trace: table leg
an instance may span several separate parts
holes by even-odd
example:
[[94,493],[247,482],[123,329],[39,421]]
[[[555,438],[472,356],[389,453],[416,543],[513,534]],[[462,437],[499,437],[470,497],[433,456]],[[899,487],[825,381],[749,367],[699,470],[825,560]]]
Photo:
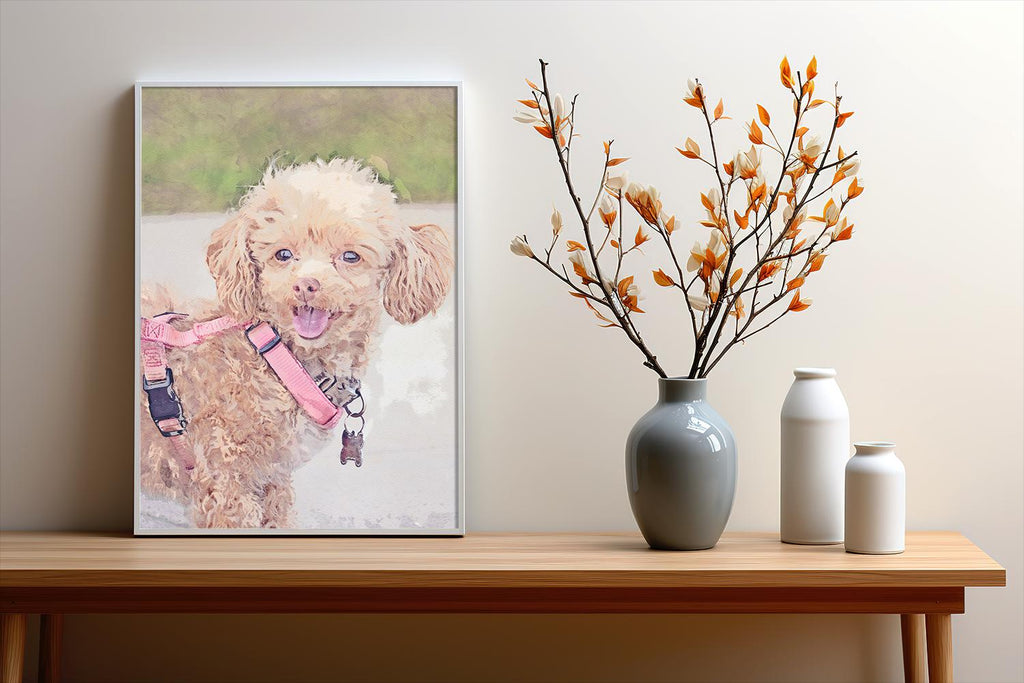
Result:
[[928,670],[930,683],[952,683],[953,660],[952,643],[951,614],[926,614],[926,621]]
[[62,637],[63,615],[59,614],[42,614],[40,621],[40,638],[38,676],[39,683],[58,683],[60,679],[60,672]]
[[2,639],[2,645],[0,645],[0,683],[20,683],[22,679],[27,617],[25,614],[17,614],[3,613],[0,628]]
[[902,647],[905,683],[926,683],[926,663],[924,642],[925,638],[925,617],[921,614],[904,614],[900,616],[901,623]]

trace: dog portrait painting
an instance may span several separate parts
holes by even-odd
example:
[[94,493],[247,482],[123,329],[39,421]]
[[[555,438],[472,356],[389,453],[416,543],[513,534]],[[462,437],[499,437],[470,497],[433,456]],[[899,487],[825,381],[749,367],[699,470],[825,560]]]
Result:
[[460,534],[464,529],[462,494],[459,250],[462,228],[459,208],[460,90],[458,84],[304,85],[153,84],[136,86],[137,199],[136,452],[135,530],[140,534]]

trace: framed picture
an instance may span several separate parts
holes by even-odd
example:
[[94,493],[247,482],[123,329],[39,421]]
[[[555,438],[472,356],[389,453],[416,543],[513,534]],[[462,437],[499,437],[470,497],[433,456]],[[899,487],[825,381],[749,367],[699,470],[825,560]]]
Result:
[[137,534],[396,534],[459,535],[464,533],[463,457],[461,87],[457,82],[423,83],[137,83],[136,90],[136,301],[135,530]]

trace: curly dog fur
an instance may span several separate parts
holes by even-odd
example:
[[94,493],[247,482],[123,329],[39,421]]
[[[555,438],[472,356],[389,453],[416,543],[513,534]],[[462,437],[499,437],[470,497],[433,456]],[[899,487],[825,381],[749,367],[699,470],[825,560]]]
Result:
[[[183,327],[225,315],[246,321],[270,321],[301,363],[317,365],[337,377],[361,378],[367,366],[375,333],[384,310],[401,324],[411,324],[440,307],[449,291],[454,264],[451,246],[444,232],[436,225],[406,226],[395,221],[395,199],[389,187],[377,181],[373,171],[352,160],[335,159],[267,170],[259,184],[251,188],[227,222],[213,233],[206,260],[216,284],[218,301],[200,311],[185,309],[193,316],[174,325]],[[291,476],[332,434],[311,421],[240,331],[233,330],[186,349],[168,349],[168,364],[175,372],[175,387],[189,419],[187,440],[197,459],[191,473],[179,467],[168,443],[149,422],[144,393],[140,475],[144,489],[185,502],[196,528],[290,528],[294,495]],[[143,316],[182,309],[159,287],[143,295]]]

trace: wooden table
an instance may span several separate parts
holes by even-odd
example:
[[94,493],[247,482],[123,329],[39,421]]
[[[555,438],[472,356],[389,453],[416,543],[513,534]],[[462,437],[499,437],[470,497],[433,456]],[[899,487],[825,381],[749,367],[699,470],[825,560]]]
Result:
[[846,554],[841,546],[798,546],[781,544],[774,533],[729,533],[714,550],[695,552],[650,551],[638,534],[471,534],[464,538],[134,537],[124,534],[0,532],[0,610],[3,614],[3,682],[21,680],[27,613],[41,613],[40,680],[58,680],[61,614],[73,613],[427,612],[500,613],[900,613],[906,681],[925,680],[925,638],[931,683],[952,680],[951,614],[963,613],[965,586],[1005,586],[1005,569],[960,534],[949,532],[908,533],[905,554],[876,556]]

